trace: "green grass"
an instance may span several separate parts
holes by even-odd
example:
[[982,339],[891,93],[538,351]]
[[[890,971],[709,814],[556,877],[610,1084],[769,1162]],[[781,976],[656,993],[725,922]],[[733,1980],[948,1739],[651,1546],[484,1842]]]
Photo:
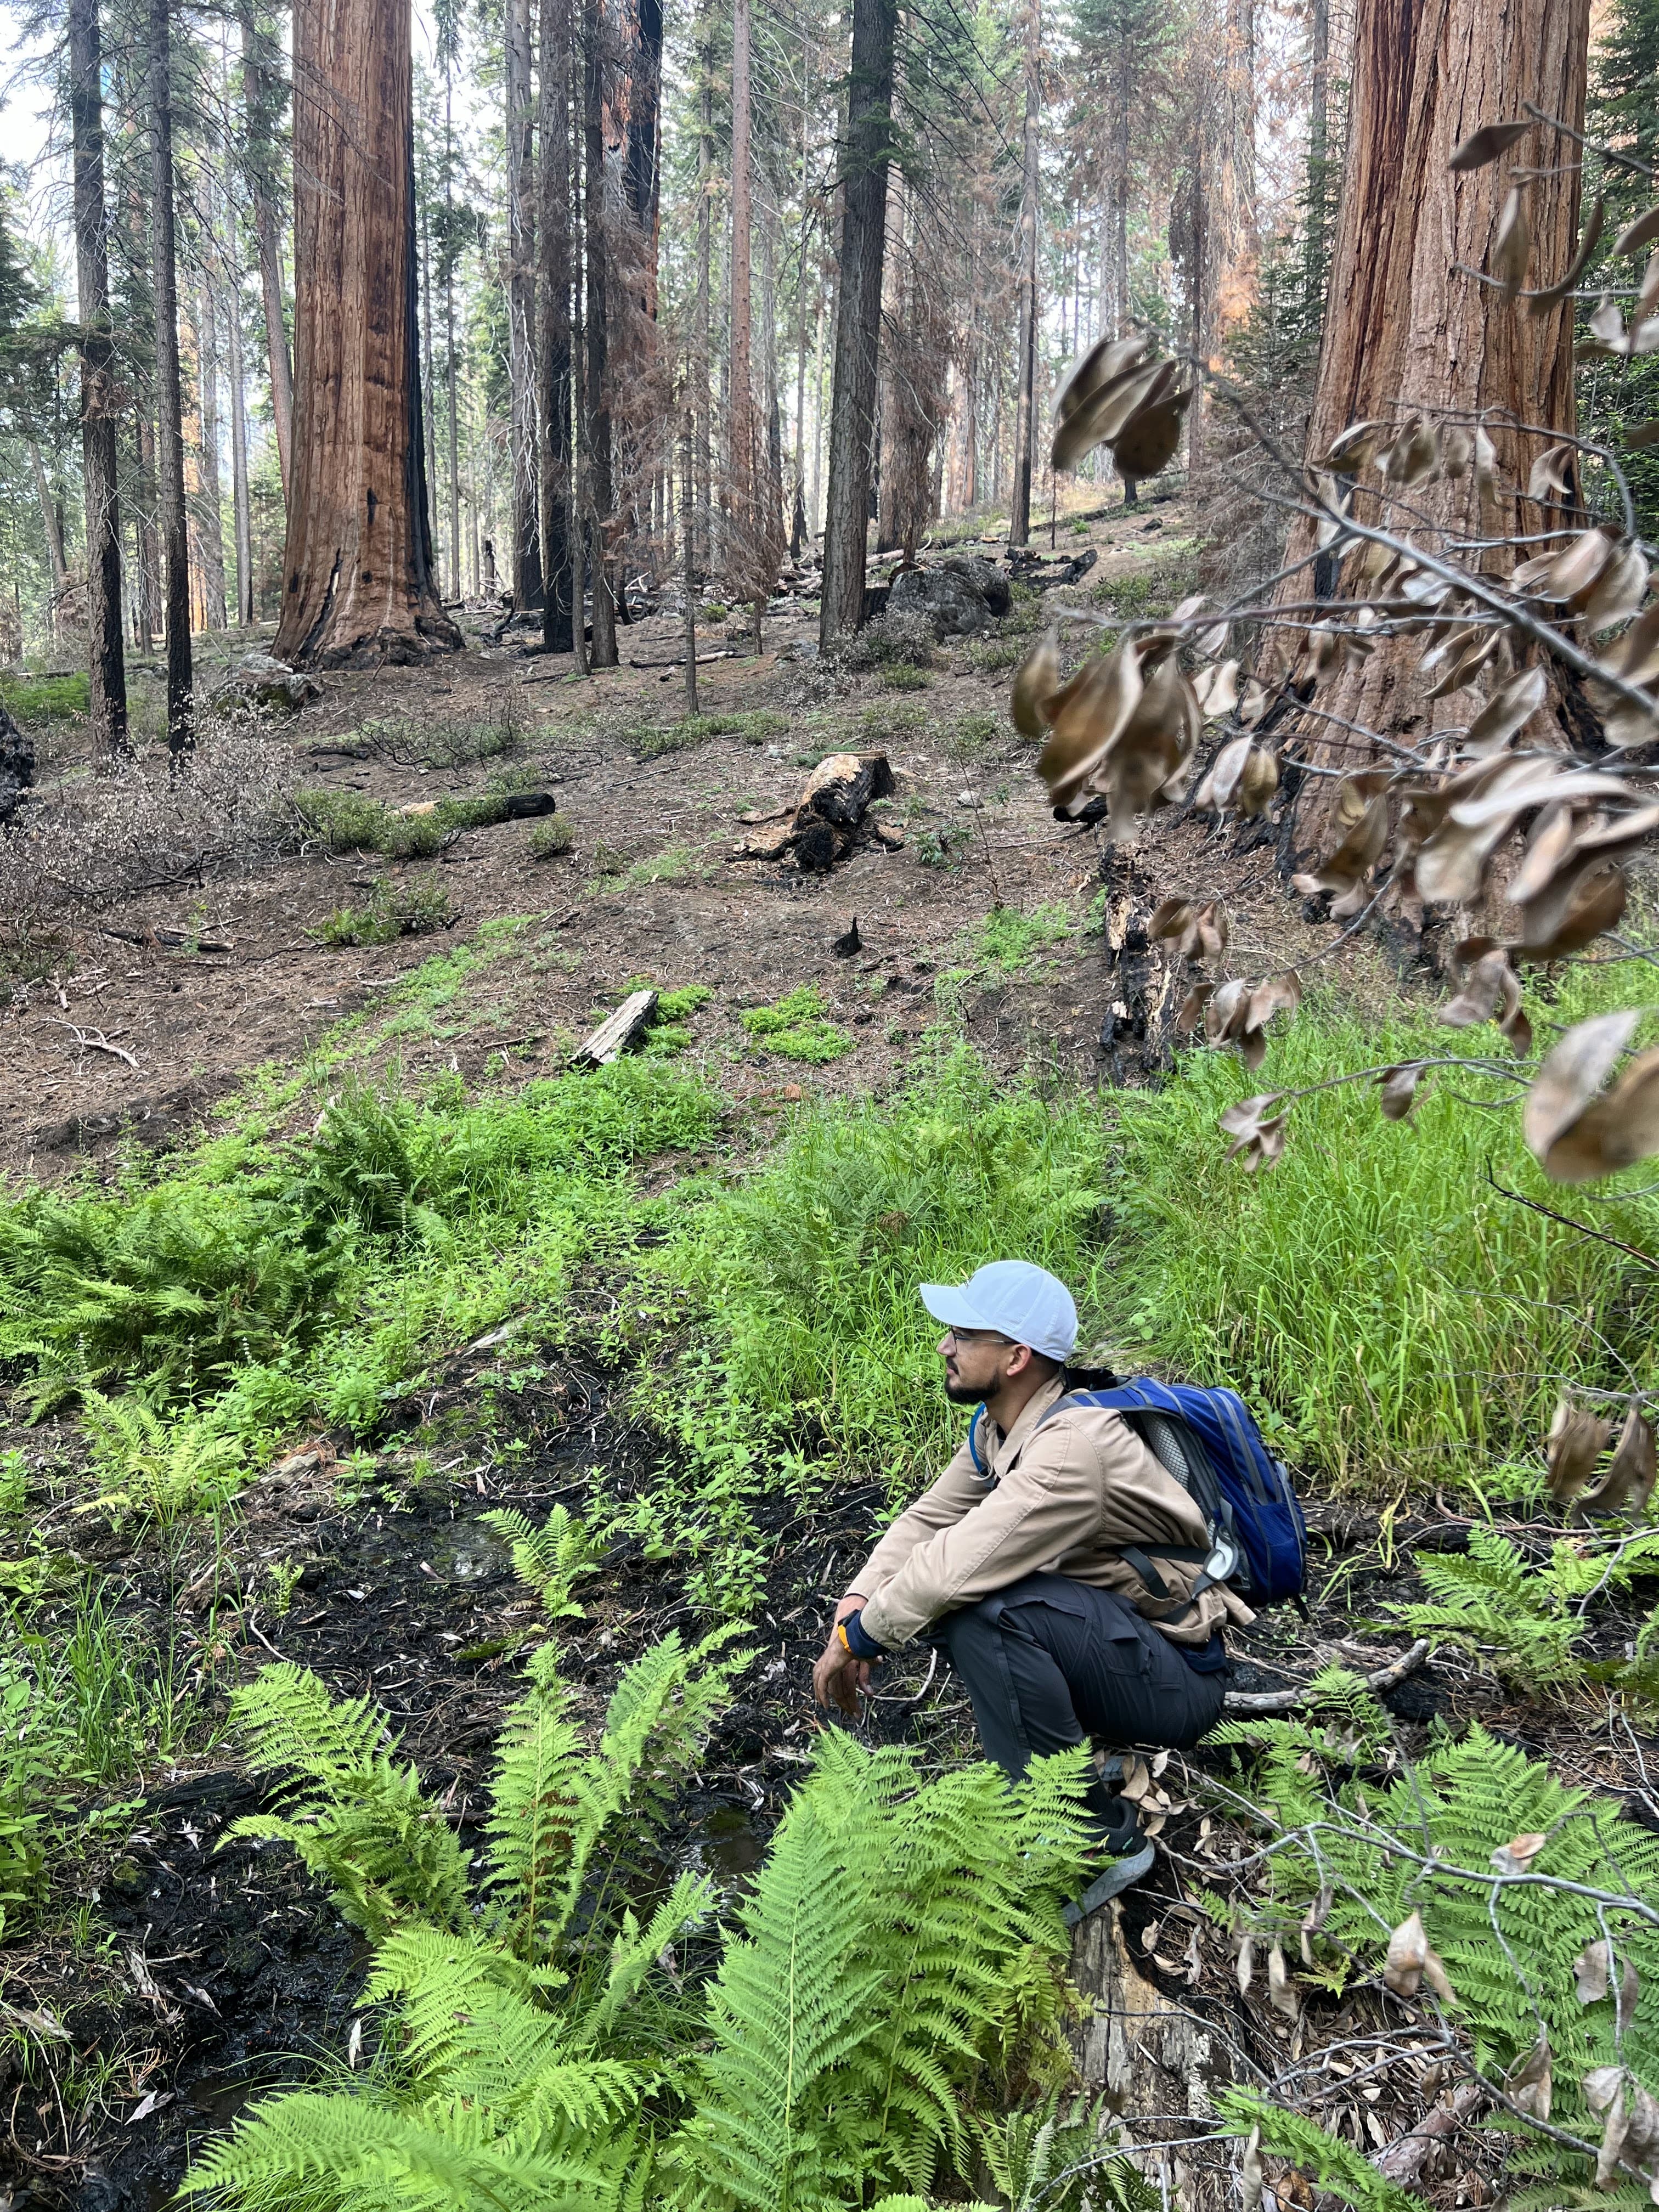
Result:
[[717,712],[688,716],[671,725],[645,725],[629,732],[629,743],[642,759],[658,757],[707,742],[720,735],[735,735],[756,746],[786,734],[791,726],[787,716],[767,709],[744,712]]
[[692,1316],[694,1347],[641,1392],[648,1411],[679,1448],[653,1491],[624,1510],[623,1525],[700,1561],[693,1591],[716,1609],[742,1610],[766,1557],[752,1515],[757,1502],[781,1485],[815,1493],[827,1480],[881,1478],[895,1501],[915,1488],[957,1446],[963,1418],[944,1397],[933,1324],[917,1295],[922,1281],[960,1281],[989,1257],[1028,1257],[1060,1273],[1079,1297],[1086,1336],[1100,1318],[1109,1260],[1102,1237],[1106,1139],[1097,1111],[1085,1098],[1056,1103],[1021,1085],[1000,1091],[969,1052],[960,1050],[888,1102],[826,1100],[801,1109],[773,1155],[684,1223],[653,1260],[679,1343]]
[[527,848],[532,860],[541,861],[562,856],[572,849],[574,841],[574,828],[567,817],[556,812],[538,821],[532,829],[527,842]]
[[927,670],[907,662],[894,660],[884,664],[880,672],[882,684],[890,691],[913,692],[931,689],[933,678]]
[[34,676],[19,673],[0,675],[0,704],[20,723],[51,722],[85,717],[89,712],[89,678],[79,672],[60,676]]
[[[1521,1144],[1516,1107],[1480,1079],[1443,1074],[1408,1123],[1384,1121],[1373,1084],[1339,1088],[1295,1105],[1284,1159],[1269,1171],[1248,1176],[1226,1160],[1217,1115],[1243,1096],[1319,1082],[1345,1071],[1435,1054],[1502,1052],[1492,1030],[1457,1035],[1422,1017],[1376,1029],[1315,1004],[1275,1042],[1254,1077],[1231,1055],[1190,1052],[1160,1091],[1120,1095],[1110,1181],[1121,1238],[1115,1309],[1121,1324],[1154,1358],[1195,1381],[1233,1383],[1262,1414],[1279,1448],[1344,1483],[1380,1491],[1407,1481],[1478,1482],[1492,1462],[1536,1451],[1564,1379],[1613,1390],[1659,1383],[1659,1279],[1606,1244],[1565,1229],[1498,1193],[1487,1177],[1644,1250],[1659,1254],[1659,1200],[1633,1193],[1654,1176],[1638,1169],[1612,1185],[1569,1193],[1548,1183]],[[1640,1001],[1646,986],[1627,967],[1575,968],[1553,1004],[1530,994],[1534,1019],[1567,1024],[1613,1003]]]
[[827,1005],[815,985],[803,986],[771,1006],[748,1009],[739,1016],[743,1026],[755,1043],[781,1057],[813,1065],[827,1065],[855,1049],[855,1042],[848,1032],[827,1018]]
[[1042,951],[1066,939],[1076,929],[1075,919],[1062,902],[1054,901],[1041,903],[1026,914],[1008,907],[994,907],[980,927],[973,943],[973,955],[981,967],[1005,975],[1021,972]]

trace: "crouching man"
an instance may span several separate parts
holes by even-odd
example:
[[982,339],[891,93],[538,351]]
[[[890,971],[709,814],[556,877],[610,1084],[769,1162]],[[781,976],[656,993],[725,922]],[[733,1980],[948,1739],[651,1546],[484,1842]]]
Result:
[[[1192,1747],[1219,1717],[1228,1674],[1221,1624],[1253,1618],[1238,1597],[1203,1573],[1212,1541],[1200,1507],[1118,1413],[1069,1401],[1066,1362],[1075,1348],[1079,1322],[1072,1295],[1056,1278],[1028,1262],[989,1262],[960,1286],[923,1285],[922,1302],[946,1331],[939,1344],[948,1398],[977,1408],[965,1442],[940,1476],[887,1530],[837,1605],[834,1629],[813,1673],[817,1702],[853,1715],[875,1663],[918,1638],[943,1647],[967,1690],[985,1753],[1018,1780],[1032,1758],[1101,1737],[1108,1746]],[[1130,1803],[1109,1787],[1118,1770],[1109,1763],[1088,1799],[1114,1863],[1083,1896],[1081,1910],[1091,1911],[1149,1871],[1155,1856]]]

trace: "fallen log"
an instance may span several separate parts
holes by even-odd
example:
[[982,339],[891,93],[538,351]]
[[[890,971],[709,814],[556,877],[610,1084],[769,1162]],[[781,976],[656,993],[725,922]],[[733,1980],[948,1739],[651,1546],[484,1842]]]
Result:
[[792,858],[803,872],[824,872],[851,853],[866,827],[890,848],[893,834],[866,817],[873,800],[891,794],[896,785],[886,755],[841,753],[828,756],[813,769],[791,817],[775,835],[739,845],[733,858],[773,860]]
[[[1306,1689],[1299,1686],[1277,1691],[1259,1692],[1228,1692],[1224,1698],[1224,1711],[1253,1713],[1284,1713],[1294,1710],[1306,1696]],[[1365,1676],[1366,1687],[1377,1694],[1392,1688],[1420,1668],[1430,1651],[1429,1639],[1419,1638],[1400,1659]]]
[[603,1024],[578,1046],[573,1058],[576,1063],[599,1066],[615,1060],[646,1029],[657,1004],[658,994],[653,988],[643,988],[630,994]]

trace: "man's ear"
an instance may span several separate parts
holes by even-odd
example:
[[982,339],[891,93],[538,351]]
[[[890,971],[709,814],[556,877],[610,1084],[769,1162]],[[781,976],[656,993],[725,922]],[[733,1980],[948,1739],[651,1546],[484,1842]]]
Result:
[[1004,1370],[1005,1380],[1012,1381],[1029,1370],[1036,1356],[1030,1346],[1022,1345],[1012,1346],[1006,1357]]

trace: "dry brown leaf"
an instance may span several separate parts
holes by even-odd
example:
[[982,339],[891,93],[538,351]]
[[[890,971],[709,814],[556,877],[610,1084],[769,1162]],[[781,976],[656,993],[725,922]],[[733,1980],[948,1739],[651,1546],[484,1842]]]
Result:
[[1532,252],[1532,232],[1524,185],[1512,185],[1504,203],[1492,255],[1490,273],[1496,277],[1505,297],[1513,301],[1525,283]]
[[1184,413],[1194,394],[1191,386],[1156,398],[1149,394],[1109,441],[1116,465],[1123,475],[1139,482],[1158,475],[1179,448]]
[[1474,434],[1471,429],[1459,425],[1449,425],[1443,428],[1440,439],[1440,453],[1442,473],[1449,480],[1459,480],[1467,473],[1473,463],[1475,453]]
[[1318,466],[1322,471],[1343,476],[1356,476],[1370,464],[1381,447],[1391,440],[1393,426],[1382,420],[1365,419],[1348,425],[1334,441]]
[[1392,1931],[1387,1949],[1382,1977],[1386,1986],[1397,1996],[1408,1998],[1418,1995],[1429,1948],[1419,1911],[1414,1911]]
[[1254,1938],[1246,1933],[1240,1944],[1237,1964],[1237,1979],[1241,1996],[1248,1996],[1254,1978],[1255,1949]]
[[1488,123],[1479,127],[1459,144],[1449,160],[1449,169],[1455,173],[1472,171],[1490,164],[1519,140],[1533,126],[1529,120]]
[[1265,2179],[1260,2149],[1261,2132],[1258,2126],[1251,2130],[1241,2155],[1239,2174],[1239,2212],[1259,2212],[1263,2200]]
[[1189,1035],[1203,1016],[1216,987],[1210,981],[1200,981],[1192,984],[1185,996],[1177,1014],[1175,1027],[1177,1036]]
[[1199,808],[1223,811],[1233,803],[1254,741],[1248,733],[1228,742],[1218,751],[1197,791],[1194,803]]
[[1287,1127],[1288,1109],[1270,1118],[1267,1110],[1279,1103],[1281,1094],[1264,1094],[1248,1099],[1225,1109],[1218,1118],[1219,1127],[1233,1139],[1224,1157],[1228,1159],[1241,1158],[1247,1173],[1274,1164],[1283,1153]]
[[1626,353],[1630,349],[1620,307],[1610,295],[1605,294],[1586,320],[1593,343],[1583,348],[1587,355],[1599,351],[1614,354]]
[[1647,210],[1626,228],[1614,241],[1612,250],[1616,256],[1634,253],[1659,240],[1659,205]]
[[1595,2069],[1583,2078],[1584,2094],[1593,2111],[1603,2118],[1603,2137],[1599,2151],[1595,2180],[1598,2188],[1608,2189],[1619,2177],[1621,2166],[1628,2166],[1650,2181],[1650,2196],[1659,2197],[1659,2103],[1620,2065]]
[[1592,1478],[1600,1457],[1612,1435],[1610,1423],[1574,1405],[1565,1395],[1558,1401],[1547,1440],[1547,1485],[1553,1498],[1559,1504],[1571,1506]]
[[1292,2022],[1299,2017],[1301,2009],[1300,1996],[1288,1972],[1281,1945],[1276,1941],[1270,1948],[1268,1961],[1268,1983],[1269,2000],[1273,2008]]
[[1623,871],[1614,867],[1574,880],[1569,903],[1549,935],[1536,942],[1532,935],[1535,925],[1553,917],[1554,903],[1552,900],[1550,916],[1528,911],[1522,938],[1509,948],[1516,963],[1535,963],[1566,957],[1581,951],[1600,936],[1614,928],[1623,915],[1629,894]]
[[1566,601],[1579,608],[1585,604],[1616,554],[1616,541],[1611,533],[1598,527],[1580,532],[1551,557],[1547,580],[1540,595]]
[[1617,2031],[1622,2034],[1633,2017],[1639,1996],[1639,1977],[1633,1963],[1627,1957],[1618,1960],[1610,1942],[1604,1939],[1587,1946],[1574,1961],[1577,1995],[1582,2006],[1603,2002],[1613,1994],[1612,1974],[1615,1963],[1620,1967],[1615,2008]]
[[1540,763],[1530,756],[1516,756],[1513,765],[1528,769],[1528,773],[1494,780],[1489,788],[1453,799],[1447,819],[1462,829],[1482,830],[1495,819],[1510,818],[1535,806],[1583,805],[1588,802],[1632,796],[1630,786],[1623,777],[1601,770],[1570,769],[1555,758]]
[[1504,2086],[1512,2104],[1522,2112],[1547,2123],[1551,2112],[1553,2093],[1550,2047],[1547,2035],[1542,2035],[1530,2051],[1516,2062],[1506,2077]]
[[1395,1065],[1383,1070],[1379,1078],[1382,1109],[1386,1119],[1397,1121],[1407,1119],[1419,1101],[1419,1091],[1425,1071],[1424,1062],[1407,1062]]
[[[1508,894],[1524,913],[1522,941],[1529,949],[1553,942],[1577,904],[1581,883],[1628,856],[1659,831],[1659,805],[1574,831],[1571,848],[1557,858],[1554,849],[1559,836],[1552,823],[1548,845],[1535,870],[1531,850]],[[1540,824],[1539,838],[1543,841],[1544,825]]]
[[1492,439],[1483,426],[1477,425],[1474,434],[1475,471],[1477,487],[1483,506],[1495,497],[1497,490],[1497,449]]
[[1574,1026],[1547,1058],[1528,1095],[1522,1124],[1529,1146],[1553,1180],[1571,1183],[1595,1180],[1659,1153],[1659,1048],[1652,1048],[1634,1058],[1606,1095],[1594,1094],[1631,1033],[1637,1015],[1623,1012],[1595,1018]]
[[1205,720],[1220,720],[1231,714],[1238,703],[1239,663],[1234,659],[1203,670],[1194,678],[1194,689]]
[[1379,463],[1387,479],[1407,488],[1430,480],[1438,472],[1439,448],[1437,431],[1421,415],[1413,415],[1402,424],[1392,445]]
[[1568,443],[1559,443],[1550,447],[1534,460],[1528,475],[1528,496],[1535,501],[1549,503],[1569,495],[1571,488],[1567,473],[1576,456],[1576,448]]
[[1474,961],[1462,990],[1441,1010],[1437,1018],[1443,1025],[1463,1028],[1494,1020],[1518,1056],[1530,1051],[1532,1030],[1522,1008],[1519,983],[1504,948],[1498,947],[1485,952]]
[[1050,733],[1036,767],[1055,808],[1068,807],[1133,713],[1143,690],[1134,642],[1124,638],[1109,653],[1087,661],[1054,702]]
[[1051,718],[1049,710],[1061,685],[1061,668],[1058,641],[1058,626],[1050,629],[1022,662],[1013,682],[1011,701],[1011,718],[1018,732],[1035,740],[1042,737]]
[[1590,261],[1601,236],[1606,215],[1605,200],[1599,195],[1594,203],[1581,239],[1578,250],[1566,272],[1553,285],[1528,295],[1528,312],[1535,316],[1546,313],[1572,293]]
[[1443,1960],[1431,1946],[1425,1952],[1423,1966],[1423,1978],[1443,2004],[1454,2005],[1457,2002],[1456,1994]]
[[1277,753],[1256,744],[1249,750],[1239,781],[1237,796],[1238,811],[1243,820],[1252,820],[1265,813],[1279,786],[1279,763]]
[[1334,812],[1335,822],[1344,833],[1335,848],[1313,872],[1297,875],[1292,880],[1296,888],[1308,895],[1325,889],[1346,894],[1362,885],[1384,849],[1388,831],[1387,789],[1391,778],[1383,771],[1366,771],[1346,777],[1339,784]]
[[1469,903],[1478,896],[1489,860],[1515,818],[1515,811],[1492,812],[1476,824],[1452,820],[1453,810],[1537,780],[1537,764],[1524,757],[1500,755],[1462,771],[1436,794],[1441,804],[1441,820],[1416,856],[1415,884],[1420,897],[1430,902]]
[[1476,759],[1492,758],[1503,751],[1535,712],[1543,707],[1547,691],[1547,676],[1541,665],[1522,671],[1498,686],[1476,716],[1463,739],[1463,750]]
[[1578,1502],[1582,1513],[1606,1516],[1617,1512],[1632,1520],[1639,1517],[1654,1488],[1659,1464],[1656,1457],[1654,1430],[1634,1405],[1629,1409],[1615,1451],[1599,1482],[1582,1493]]
[[1108,796],[1109,811],[1104,828],[1108,841],[1118,842],[1130,835],[1139,817],[1151,809],[1189,759],[1201,730],[1202,718],[1190,682],[1172,656],[1152,672],[1131,713],[1089,770],[1085,780],[1091,788]]
[[1218,986],[1205,1008],[1206,1042],[1212,1048],[1235,1042],[1241,1034],[1249,1014],[1251,984],[1244,979],[1230,978]]
[[1629,619],[1638,612],[1646,599],[1649,582],[1649,568],[1638,545],[1632,543],[1615,552],[1581,605],[1589,629],[1594,632]]
[[1152,340],[1142,335],[1113,340],[1103,337],[1085,351],[1060,385],[1054,404],[1054,420],[1064,421],[1078,412],[1127,372],[1144,363],[1152,350]]
[[1299,1008],[1304,993],[1299,974],[1292,969],[1259,982],[1249,991],[1245,1016],[1237,1035],[1238,1048],[1252,1073],[1260,1064],[1267,1050],[1266,1027],[1275,1013],[1282,1012],[1293,1018]]
[[1528,1832],[1514,1837],[1508,1844],[1499,1846],[1490,1854],[1491,1862],[1495,1870],[1503,1875],[1513,1875],[1528,1872],[1533,1860],[1548,1839],[1545,1832]]
[[1138,366],[1145,358],[1146,348],[1139,347],[1132,363],[1100,380],[1090,394],[1073,407],[1055,428],[1051,447],[1051,465],[1060,470],[1073,468],[1094,447],[1114,437],[1162,376],[1171,370],[1172,363]]

